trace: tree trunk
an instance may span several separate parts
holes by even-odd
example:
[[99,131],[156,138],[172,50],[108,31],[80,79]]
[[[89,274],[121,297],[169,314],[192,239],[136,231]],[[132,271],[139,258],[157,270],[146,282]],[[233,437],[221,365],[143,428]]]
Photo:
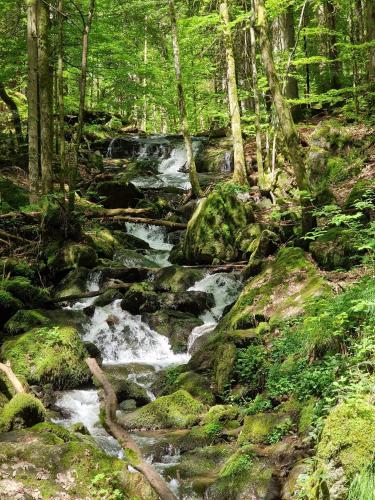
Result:
[[39,111],[38,88],[38,43],[37,20],[37,14],[38,0],[27,0],[27,41],[28,63],[28,87],[27,91],[28,103],[28,162],[30,190],[30,202],[33,203],[37,202],[39,197]]
[[341,65],[338,59],[339,55],[338,53],[336,31],[336,7],[333,0],[326,0],[324,4],[325,15],[327,28],[329,32],[327,39],[327,54],[328,58],[331,62],[329,68],[329,85],[331,89],[336,89],[340,88],[340,73]]
[[58,39],[57,84],[57,95],[59,119],[58,127],[59,145],[60,169],[60,187],[63,194],[63,200],[65,200],[65,160],[66,156],[65,145],[65,134],[64,111],[64,77],[63,73],[64,69],[64,18],[63,14],[64,4],[64,0],[58,0]]
[[180,127],[184,139],[187,157],[187,164],[189,172],[190,181],[192,188],[193,195],[197,197],[201,196],[201,190],[197,173],[194,157],[191,138],[187,116],[186,106],[182,79],[179,42],[178,37],[177,21],[174,0],[169,0],[169,10],[171,26],[175,70],[177,89]]
[[26,392],[22,384],[14,373],[9,362],[5,364],[4,363],[0,363],[0,371],[1,371],[5,374],[12,385],[14,389],[17,394]]
[[39,87],[40,130],[41,175],[41,185],[43,194],[47,194],[51,192],[53,187],[52,168],[53,152],[53,73],[50,61],[51,55],[50,50],[49,37],[50,13],[48,4],[41,0],[38,4],[38,65]]
[[87,70],[88,48],[89,36],[95,9],[95,0],[90,0],[88,11],[87,19],[84,25],[82,39],[82,49],[81,66],[80,87],[79,114],[78,121],[75,142],[76,164],[73,168],[70,173],[69,198],[69,213],[73,212],[74,209],[75,193],[77,177],[78,159],[78,155],[83,134],[84,118],[85,104],[86,92]]
[[224,40],[226,52],[227,72],[227,77],[229,108],[231,121],[234,155],[234,168],[233,181],[241,185],[247,185],[246,167],[244,153],[241,125],[241,121],[238,96],[237,87],[235,61],[233,51],[233,47],[231,29],[229,23],[229,19],[228,2],[226,1],[220,4],[220,13],[223,26]]
[[261,54],[270,89],[281,130],[290,161],[293,168],[296,180],[297,186],[300,192],[302,211],[303,209],[302,224],[302,230],[305,235],[313,226],[313,221],[310,208],[310,190],[306,174],[304,162],[304,156],[301,149],[299,137],[296,130],[289,106],[282,94],[281,87],[275,67],[271,45],[269,38],[269,31],[268,22],[264,5],[264,0],[254,0],[254,5],[261,50]]
[[16,147],[18,151],[19,147],[23,142],[22,128],[21,121],[17,105],[15,101],[10,97],[5,88],[4,84],[0,80],[0,97],[4,102],[8,108],[12,116],[13,128],[14,126],[16,141]]
[[254,9],[252,9],[252,16],[250,26],[250,35],[251,53],[252,71],[253,93],[255,116],[256,142],[256,151],[258,174],[258,184],[261,190],[266,187],[262,149],[262,144],[260,122],[260,103],[258,87],[258,77],[256,57],[256,40],[254,27],[255,23]]
[[[294,13],[293,7],[291,4],[282,15],[281,18],[281,41],[283,50],[289,53],[294,49],[295,43]],[[286,98],[291,99],[299,99],[298,85],[297,81],[295,77],[288,74],[285,87],[285,94]]]
[[[366,0],[366,8],[367,30],[367,42],[374,42],[375,38],[375,7],[374,0]],[[369,48],[368,69],[370,88],[374,93],[375,89],[375,47],[373,46]]]

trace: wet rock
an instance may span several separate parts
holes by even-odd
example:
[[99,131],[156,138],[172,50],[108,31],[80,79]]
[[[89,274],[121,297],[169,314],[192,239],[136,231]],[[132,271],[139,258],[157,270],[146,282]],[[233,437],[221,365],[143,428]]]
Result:
[[112,180],[110,181],[105,181],[98,184],[95,188],[98,195],[104,199],[103,204],[104,208],[120,208],[135,207],[140,199],[144,198],[144,195],[133,183],[119,180]]
[[25,393],[18,393],[3,407],[0,417],[0,430],[3,432],[7,432],[11,430],[20,429],[25,427],[29,427],[44,420],[46,413],[43,404],[33,395]]
[[101,364],[102,360],[102,357],[100,349],[92,342],[87,341],[83,341],[84,345],[88,353],[89,357],[94,358]]
[[90,246],[83,243],[68,243],[61,247],[61,245],[54,242],[46,249],[47,257],[47,264],[54,276],[60,277],[63,276],[73,269],[84,268],[90,269],[96,266],[98,262],[98,257],[95,249]]
[[125,412],[134,411],[137,407],[137,405],[136,400],[132,399],[127,399],[123,401],[118,405],[118,409]]
[[204,274],[203,270],[185,268],[177,266],[171,266],[160,269],[155,275],[154,284],[155,291],[164,292],[169,291],[175,293],[186,291],[189,287],[193,286],[195,282],[203,278]]
[[120,323],[120,319],[115,315],[111,314],[106,319],[107,324],[110,326],[115,326],[119,324]]
[[120,300],[124,297],[123,296],[119,291],[120,290],[113,289],[109,289],[97,297],[94,302],[94,307],[103,307],[111,303],[116,300]]
[[27,310],[21,309],[14,314],[7,322],[4,327],[6,333],[11,336],[26,332],[27,331],[34,327],[46,325],[50,321],[43,314],[36,310]]
[[86,286],[88,274],[88,269],[84,268],[79,268],[71,271],[58,283],[54,290],[53,295],[57,297],[66,297],[72,295],[78,295],[86,291]]

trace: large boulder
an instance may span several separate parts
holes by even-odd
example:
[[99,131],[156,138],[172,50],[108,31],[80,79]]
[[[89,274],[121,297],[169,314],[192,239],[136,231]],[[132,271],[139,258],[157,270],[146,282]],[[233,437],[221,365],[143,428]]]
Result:
[[146,389],[128,378],[128,370],[126,367],[116,366],[105,367],[105,371],[111,384],[115,391],[119,403],[120,403],[126,400],[134,400],[138,406],[146,405],[151,402],[151,400]]
[[54,241],[46,250],[48,256],[47,263],[54,275],[61,276],[73,269],[76,269],[81,267],[90,269],[95,267],[98,263],[98,256],[94,248],[86,244],[82,243],[68,242],[62,247]]
[[88,354],[76,329],[72,327],[50,327],[46,327],[33,329],[19,336],[8,339],[4,342],[1,348],[1,358],[10,362],[15,373],[24,376],[28,383],[37,385],[50,384],[56,389],[78,388],[90,380],[90,375],[85,360]]
[[185,260],[190,263],[197,263],[210,264],[214,261],[234,261],[242,256],[241,246],[243,229],[254,220],[251,205],[244,193],[240,193],[233,184],[224,184],[216,187],[206,198],[202,199],[189,222],[183,247],[183,252]]
[[95,188],[98,195],[104,199],[103,204],[105,208],[120,208],[135,207],[140,199],[144,198],[143,194],[133,183],[120,180],[112,180],[110,181],[105,181],[98,184]]
[[30,427],[45,420],[46,413],[42,403],[36,398],[33,395],[25,393],[19,393],[14,396],[3,408],[0,414],[0,430],[3,432],[26,427]]
[[175,266],[169,266],[159,270],[155,275],[154,284],[154,289],[158,292],[165,292],[167,291],[175,293],[186,291],[186,290],[204,277],[204,272],[199,269],[194,269]]
[[159,397],[154,401],[130,414],[120,416],[119,421],[126,429],[151,429],[182,428],[190,427],[199,420],[200,415],[204,409],[204,405],[199,401],[195,399],[185,390],[179,390],[170,395]]

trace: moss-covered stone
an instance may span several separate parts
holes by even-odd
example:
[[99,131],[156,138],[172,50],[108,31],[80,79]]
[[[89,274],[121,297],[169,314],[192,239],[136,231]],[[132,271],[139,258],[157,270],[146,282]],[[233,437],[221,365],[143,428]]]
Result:
[[232,157],[232,146],[231,140],[226,137],[220,138],[210,139],[208,143],[204,145],[199,152],[196,159],[197,168],[198,172],[213,172],[220,173],[226,171],[231,167]]
[[90,232],[85,234],[90,244],[95,250],[98,256],[98,257],[112,259],[116,249],[120,244],[112,233],[107,229],[102,229]]
[[0,288],[0,328],[6,322],[15,314],[17,310],[22,308],[23,304],[20,300],[16,298],[10,293]]
[[49,321],[47,317],[40,312],[36,310],[27,310],[21,309],[14,314],[7,322],[4,327],[6,333],[11,336],[20,334],[25,332],[33,328],[38,326],[42,326],[46,325]]
[[10,276],[8,277],[22,276],[31,279],[35,276],[35,271],[32,265],[26,261],[18,260],[10,258],[2,258],[0,261],[0,272],[2,276]]
[[183,389],[189,393],[195,398],[202,402],[202,403],[210,405],[214,403],[214,396],[210,387],[209,380],[205,377],[192,371],[188,371],[180,374],[175,381],[173,385],[173,390],[178,390]]
[[209,195],[200,202],[188,224],[183,249],[183,253],[187,262],[197,263],[212,263],[215,259],[221,261],[233,261],[241,256],[241,241],[238,236],[240,231],[254,220],[251,205],[247,202],[242,201],[241,196],[232,184],[225,184],[216,188]]
[[86,286],[88,274],[88,270],[85,268],[79,268],[71,271],[61,280],[55,288],[54,293],[55,297],[66,297],[72,295],[78,295],[86,291]]
[[46,413],[42,403],[31,394],[23,393],[19,393],[14,396],[3,408],[0,414],[0,428],[2,432],[7,432],[11,430],[18,429],[25,427],[30,427],[35,424],[44,420]]
[[276,426],[289,417],[285,416],[281,416],[275,413],[259,413],[254,415],[245,416],[243,428],[239,436],[238,441],[239,445],[252,443],[254,444],[267,443],[267,439]]
[[355,183],[345,202],[345,208],[351,208],[356,202],[361,201],[366,198],[370,197],[375,198],[375,181],[372,179],[361,179]]
[[199,420],[200,415],[203,411],[204,405],[195,399],[185,390],[179,390],[168,396],[163,396],[158,398],[154,401],[132,413],[120,417],[120,423],[129,429],[152,429],[175,428],[181,428],[190,427]]
[[225,427],[228,422],[236,420],[239,416],[239,412],[238,408],[233,405],[216,405],[211,407],[207,413],[202,417],[202,424],[220,424]]
[[160,308],[161,304],[161,299],[160,295],[153,291],[153,287],[151,283],[144,282],[142,283],[137,283],[131,286],[125,294],[123,299],[121,303],[121,307],[129,312],[133,314],[138,314],[141,312],[153,312]]
[[226,387],[230,384],[234,365],[236,358],[236,348],[233,343],[227,342],[229,343],[222,343],[218,345],[215,353],[214,366],[214,378],[216,389],[218,393],[222,393]]
[[9,179],[3,176],[0,176],[0,200],[1,198],[0,211],[3,212],[7,212],[13,209],[18,209],[23,206],[27,205],[29,202],[28,197],[28,193],[26,189],[16,184]]
[[146,405],[151,401],[146,389],[128,378],[129,371],[127,367],[110,366],[105,368],[106,373],[111,384],[115,391],[119,404],[125,400],[134,400],[138,406]]
[[11,362],[12,367],[16,374],[23,375],[30,384],[52,384],[55,389],[74,388],[79,387],[90,379],[88,368],[85,363],[87,353],[76,329],[72,327],[44,327],[31,330],[24,334],[5,341],[2,346],[1,351],[2,358]]
[[113,289],[108,289],[102,294],[96,298],[93,304],[96,307],[103,307],[111,303],[116,300],[119,300],[123,298],[123,296],[119,290]]
[[329,270],[340,268],[348,269],[354,265],[359,263],[361,258],[359,250],[357,248],[358,238],[354,231],[350,230],[345,230],[341,228],[331,228],[324,234],[310,244],[310,252],[318,264],[324,269]]
[[254,278],[250,279],[246,284],[236,303],[219,324],[218,331],[223,332],[256,328],[259,322],[268,321],[271,325],[281,319],[286,319],[301,314],[309,300],[324,293],[329,293],[330,289],[323,279],[319,274],[317,269],[301,248],[283,248],[278,253],[275,259],[268,264],[264,271]]
[[143,193],[130,182],[119,179],[120,180],[105,181],[98,184],[95,189],[97,193],[103,200],[103,204],[105,208],[124,208],[136,206],[137,202],[144,197]]
[[49,499],[56,498],[118,498],[119,492],[126,498],[148,500],[156,500],[157,496],[140,473],[129,472],[123,460],[109,456],[98,448],[90,437],[72,433],[60,427],[43,424],[39,424],[32,429],[16,431],[0,434],[0,469],[8,468],[11,472],[11,478],[0,481],[0,497],[12,499],[20,497]]
[[27,306],[36,307],[45,305],[48,299],[48,293],[44,289],[34,286],[28,278],[23,277],[19,276],[11,279],[7,279],[0,281],[0,288],[10,293],[15,297],[21,301]]
[[155,274],[154,287],[156,291],[177,293],[186,291],[190,287],[194,285],[194,284],[205,276],[203,270],[187,268],[176,266],[169,266],[162,269]]
[[298,431],[302,434],[306,433],[312,424],[314,416],[314,411],[318,400],[312,396],[303,406],[301,410],[299,420],[298,427]]
[[73,269],[76,269],[82,267],[90,269],[94,267],[98,264],[98,257],[94,248],[86,244],[70,242],[61,247],[59,244],[56,248],[56,243],[51,244],[47,251],[48,258],[47,263],[48,265],[56,275],[62,275]]

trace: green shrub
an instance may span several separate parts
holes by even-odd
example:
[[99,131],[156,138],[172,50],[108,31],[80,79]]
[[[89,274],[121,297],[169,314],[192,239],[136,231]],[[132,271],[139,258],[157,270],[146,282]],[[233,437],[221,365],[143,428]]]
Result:
[[260,345],[251,345],[245,348],[237,349],[237,357],[234,372],[238,381],[241,383],[245,383],[250,391],[255,391],[253,390],[261,391],[264,385],[266,375],[268,370],[267,363],[267,352],[264,346]]

